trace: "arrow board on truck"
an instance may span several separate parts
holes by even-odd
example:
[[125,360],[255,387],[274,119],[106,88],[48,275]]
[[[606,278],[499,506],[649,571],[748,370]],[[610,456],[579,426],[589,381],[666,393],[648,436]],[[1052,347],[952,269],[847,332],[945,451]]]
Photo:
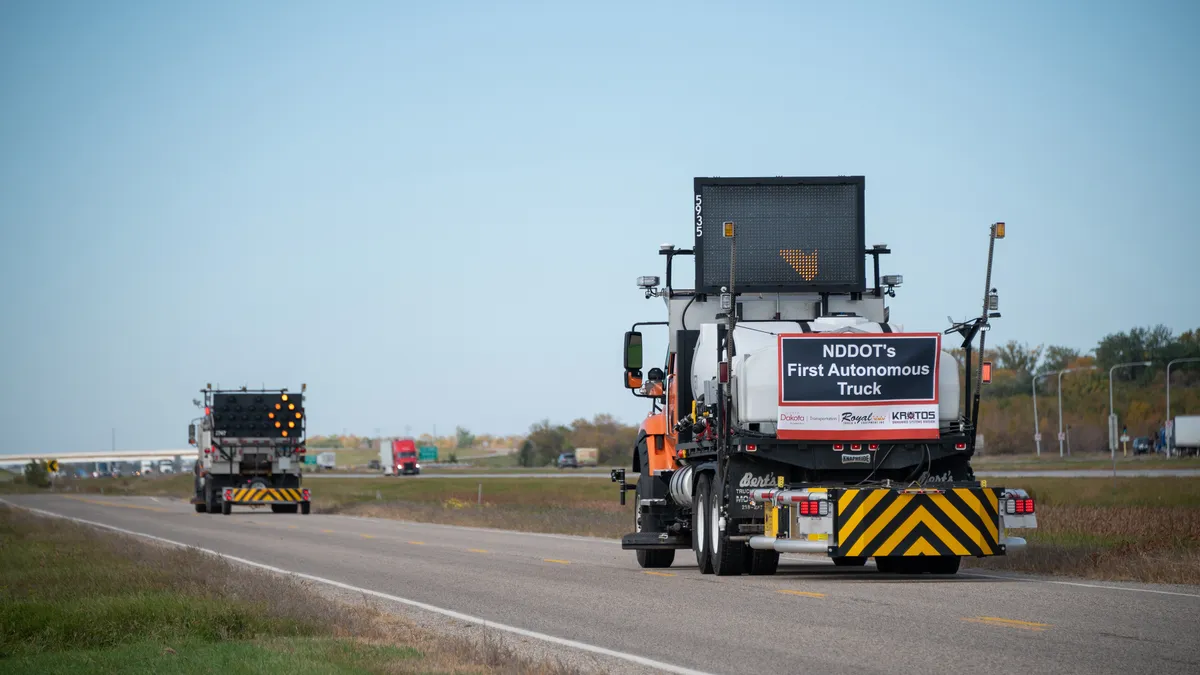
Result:
[[935,439],[939,437],[938,386],[942,335],[933,333],[831,335],[816,333],[778,335],[779,403],[777,435],[781,438],[807,440],[905,439]]

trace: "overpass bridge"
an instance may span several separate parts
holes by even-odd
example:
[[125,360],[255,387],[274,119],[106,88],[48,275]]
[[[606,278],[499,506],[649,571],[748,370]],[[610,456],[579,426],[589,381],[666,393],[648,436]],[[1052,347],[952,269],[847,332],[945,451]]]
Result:
[[113,463],[126,462],[133,463],[145,460],[153,461],[182,459],[187,460],[194,456],[197,451],[193,448],[179,449],[123,451],[61,452],[38,452],[0,455],[0,466],[5,467],[13,466],[22,467],[34,460],[48,461],[53,459],[58,461],[60,465],[82,463]]

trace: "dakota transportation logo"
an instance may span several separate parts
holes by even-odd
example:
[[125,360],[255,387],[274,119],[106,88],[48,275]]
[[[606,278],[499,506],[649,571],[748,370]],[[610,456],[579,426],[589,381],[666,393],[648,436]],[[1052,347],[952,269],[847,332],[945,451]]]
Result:
[[782,334],[778,338],[779,369],[778,434],[781,438],[816,440],[892,439],[901,440],[938,438],[938,380],[941,351],[941,334],[830,334]]

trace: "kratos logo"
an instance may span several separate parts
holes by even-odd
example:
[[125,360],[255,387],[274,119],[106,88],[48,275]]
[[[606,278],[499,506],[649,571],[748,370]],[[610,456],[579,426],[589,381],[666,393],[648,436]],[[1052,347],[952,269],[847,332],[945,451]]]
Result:
[[912,412],[898,411],[892,413],[891,421],[932,421],[936,419],[936,413],[929,411],[920,411]]
[[758,477],[750,472],[746,472],[741,479],[739,483],[739,487],[744,488],[752,488],[775,487],[776,483],[776,477],[773,473]]

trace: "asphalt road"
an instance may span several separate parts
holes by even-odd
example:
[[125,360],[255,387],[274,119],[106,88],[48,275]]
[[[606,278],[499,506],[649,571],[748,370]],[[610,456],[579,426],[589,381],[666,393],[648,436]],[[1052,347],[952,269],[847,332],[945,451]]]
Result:
[[600,664],[633,665],[633,659],[652,659],[655,671],[722,673],[781,672],[910,673],[1183,673],[1200,671],[1200,643],[1195,637],[1200,608],[1200,588],[1054,580],[1011,575],[962,573],[948,580],[884,575],[869,567],[847,572],[816,558],[787,558],[775,577],[716,577],[699,573],[689,552],[680,552],[674,567],[652,573],[637,568],[633,555],[611,540],[519,533],[339,516],[274,514],[242,509],[229,516],[196,514],[188,504],[168,499],[38,495],[5,497],[11,503],[193,545],[310,577],[346,590],[362,589],[407,603],[411,612],[451,611],[500,624],[521,641],[579,654],[578,646],[606,654]]
[[[583,472],[565,471],[558,473],[504,473],[500,472],[486,473],[424,473],[413,476],[400,476],[401,479],[484,478],[610,478],[610,473],[593,471]],[[1074,470],[993,470],[977,471],[975,476],[983,478],[1028,478],[1039,477],[1064,478],[1109,477],[1113,475],[1113,470],[1095,469],[1078,469]],[[1161,470],[1149,469],[1118,469],[1116,473],[1117,477],[1200,477],[1200,469]],[[380,478],[385,477],[378,473],[305,473],[304,478]],[[637,475],[629,472],[630,477]]]

